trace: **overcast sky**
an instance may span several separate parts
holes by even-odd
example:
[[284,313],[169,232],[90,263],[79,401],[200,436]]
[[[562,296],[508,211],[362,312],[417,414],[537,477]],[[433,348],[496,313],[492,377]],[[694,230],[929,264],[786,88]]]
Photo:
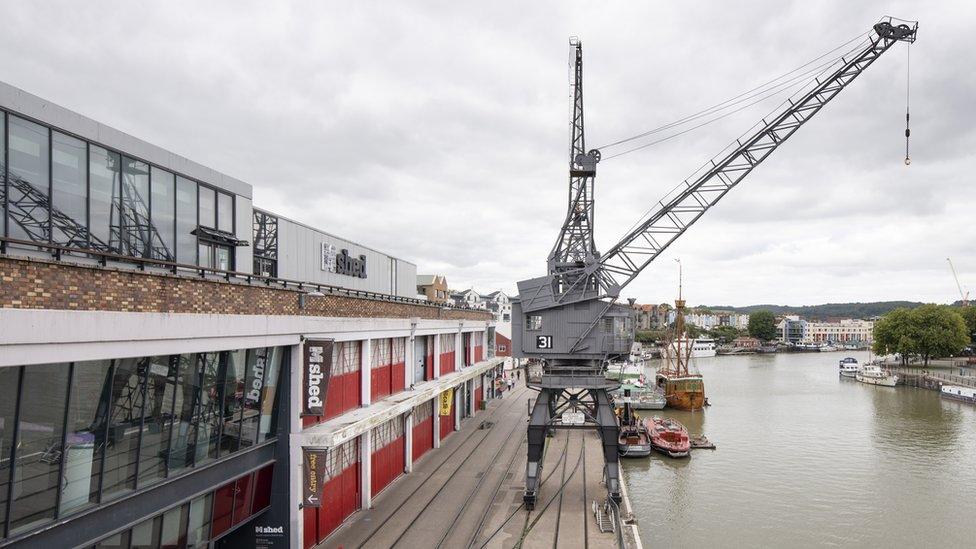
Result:
[[[919,41],[911,47],[912,166],[903,166],[906,48],[901,43],[887,53],[676,242],[623,293],[642,302],[672,301],[677,288],[676,256],[684,264],[687,300],[693,304],[802,304],[903,299],[946,302],[959,298],[945,259],[951,255],[964,285],[976,291],[976,192],[972,189],[976,156],[976,52],[972,38],[976,7],[972,2],[642,2],[640,7],[590,2],[308,2],[3,2],[4,30],[0,35],[0,77],[6,82],[252,184],[256,205],[416,262],[420,273],[445,273],[452,288],[513,291],[517,280],[541,275],[566,209],[569,92],[568,37],[577,34],[584,43],[587,146],[596,146],[664,124],[724,100],[798,66],[864,31],[885,14],[920,20]],[[607,250],[648,207],[776,105],[775,99],[658,146],[601,163],[596,181],[596,236],[599,249]]]

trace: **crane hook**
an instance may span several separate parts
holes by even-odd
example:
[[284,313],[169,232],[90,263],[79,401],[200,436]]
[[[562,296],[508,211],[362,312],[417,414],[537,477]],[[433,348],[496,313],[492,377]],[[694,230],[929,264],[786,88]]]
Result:
[[905,166],[909,166],[911,162],[909,151],[910,129],[910,48],[911,44],[910,43],[906,49],[907,52],[906,57],[906,126],[905,130],[906,148],[906,153],[904,161]]

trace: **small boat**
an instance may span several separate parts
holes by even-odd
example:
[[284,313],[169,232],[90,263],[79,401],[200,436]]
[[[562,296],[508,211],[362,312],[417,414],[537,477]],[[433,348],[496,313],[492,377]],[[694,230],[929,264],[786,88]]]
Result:
[[671,341],[671,353],[677,353],[679,348],[688,349],[692,358],[698,358],[713,357],[717,355],[717,346],[714,339],[702,338],[691,339],[685,335],[679,340]]
[[656,416],[646,421],[647,429],[650,433],[652,448],[672,458],[685,457],[690,456],[691,443],[687,429],[679,422],[671,418],[662,418]]
[[855,378],[860,366],[856,358],[851,357],[847,357],[839,361],[839,375],[843,377]]
[[622,408],[617,408],[617,416],[619,428],[618,451],[619,457],[633,458],[646,457],[650,455],[651,449],[651,440],[648,430],[640,416],[631,409],[626,403]]
[[976,404],[976,388],[948,385],[943,385],[941,388],[940,393],[942,397],[951,399],[958,400],[972,404]]
[[827,343],[819,346],[817,350],[820,352],[833,352],[838,350],[838,347],[835,346],[829,343]]
[[658,410],[662,409],[666,406],[667,402],[663,392],[646,386],[641,380],[637,380],[632,383],[624,383],[616,392],[614,400],[620,405],[629,404],[633,409],[640,410]]
[[860,369],[855,375],[855,379],[860,382],[880,386],[895,387],[898,381],[899,376],[888,371],[875,364],[869,364]]

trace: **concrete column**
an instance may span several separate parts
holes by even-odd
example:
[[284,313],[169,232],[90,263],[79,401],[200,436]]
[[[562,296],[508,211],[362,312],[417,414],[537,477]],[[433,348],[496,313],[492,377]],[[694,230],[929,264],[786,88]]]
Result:
[[471,387],[471,395],[466,404],[468,409],[468,416],[473,417],[475,413],[475,393],[474,380],[472,379],[465,383],[469,383]]
[[289,447],[289,501],[288,515],[289,519],[289,546],[294,547],[303,547],[303,513],[300,507],[303,491],[302,479],[303,459],[301,444],[302,421],[300,416],[302,401],[303,366],[302,361],[302,344],[290,347],[290,398],[288,419]]
[[459,386],[454,389],[454,430],[456,431],[460,430],[461,416],[461,405],[458,401],[461,396],[463,396],[463,386]]
[[412,434],[414,423],[414,415],[412,410],[403,416],[404,431],[405,445],[404,443],[405,453],[405,463],[404,472],[408,473],[412,472],[413,468],[412,454],[413,438]]
[[440,354],[440,334],[435,334],[433,337],[433,365],[434,379],[439,379],[441,375]]
[[469,336],[470,340],[468,361],[470,364],[474,364],[475,354],[475,349],[476,339],[474,336],[474,332],[471,332]]
[[439,403],[439,395],[433,399],[433,448],[435,449],[440,448],[440,426]]
[[372,466],[371,461],[372,448],[371,433],[371,429],[364,432],[360,437],[360,455],[361,465],[360,469],[361,477],[360,482],[361,490],[361,506],[363,510],[371,509],[371,470]]
[[367,406],[371,404],[371,339],[366,339],[361,342],[361,406]]
[[406,337],[405,358],[405,368],[406,370],[404,378],[404,382],[405,384],[404,389],[408,389],[413,383],[414,378],[415,352],[414,346],[415,344],[415,340],[414,336]]
[[460,371],[462,369],[464,361],[463,352],[464,352],[463,341],[463,332],[459,332],[454,335],[455,339],[455,351],[454,355],[455,363],[455,367],[456,371]]

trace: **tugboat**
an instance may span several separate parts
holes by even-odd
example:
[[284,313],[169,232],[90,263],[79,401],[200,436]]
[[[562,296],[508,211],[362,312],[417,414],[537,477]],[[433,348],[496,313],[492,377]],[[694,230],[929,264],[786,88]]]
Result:
[[683,337],[685,300],[681,298],[681,277],[679,264],[679,295],[675,302],[676,317],[674,326],[675,334],[674,343],[664,346],[666,355],[662,367],[657,371],[656,384],[664,393],[667,404],[671,408],[688,411],[702,410],[706,402],[703,379],[700,373],[690,370],[689,366],[692,356],[692,349],[687,344],[682,346],[682,340],[687,341],[687,337]]
[[622,408],[617,408],[617,416],[619,428],[618,453],[621,457],[632,458],[646,457],[650,455],[651,449],[651,439],[644,422],[637,413],[633,411],[630,405],[626,403]]
[[647,421],[647,429],[650,433],[652,448],[672,458],[686,457],[690,456],[691,443],[687,429],[679,422],[671,418],[662,418],[656,416]]
[[851,357],[847,357],[839,361],[839,375],[843,377],[855,378],[860,366],[856,358]]

